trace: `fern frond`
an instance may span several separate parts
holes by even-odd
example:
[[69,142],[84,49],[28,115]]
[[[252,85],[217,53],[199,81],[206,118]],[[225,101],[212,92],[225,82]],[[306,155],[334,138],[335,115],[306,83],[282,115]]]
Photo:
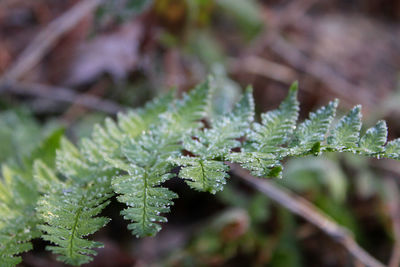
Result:
[[297,99],[298,83],[294,82],[290,87],[288,96],[285,99],[280,105],[278,109],[261,114],[262,123],[260,124],[256,122],[252,125],[253,129],[248,136],[248,140],[251,144],[253,150],[264,153],[277,153],[277,148],[282,145],[287,143],[293,132],[296,127],[296,123],[299,111],[299,103]]
[[129,137],[134,138],[143,133],[143,131],[147,130],[150,125],[155,124],[159,120],[159,116],[165,112],[169,109],[173,100],[173,95],[174,91],[170,91],[169,93],[148,103],[142,108],[133,111],[129,111],[127,114],[121,113],[118,114],[118,125],[122,132],[128,135]]
[[296,128],[296,123],[299,111],[299,103],[297,99],[298,83],[294,82],[290,87],[288,95],[280,105],[278,109],[261,114],[262,123],[253,122],[251,129],[248,134],[248,145],[244,147],[242,152],[236,153],[232,153],[228,156],[228,160],[238,163],[245,168],[251,171],[252,175],[266,177],[280,177],[281,173],[282,167],[279,161],[279,155],[288,150],[285,146],[292,138],[293,133]]
[[[52,194],[45,195],[40,201],[38,207],[38,211],[45,224],[38,226],[43,232],[42,238],[55,244],[46,248],[59,255],[58,259],[72,265],[80,265],[88,262],[93,258],[90,256],[98,254],[92,249],[102,247],[102,243],[88,240],[84,237],[93,233],[105,225],[110,219],[102,217],[96,217],[109,203],[109,199],[112,194],[110,185],[96,186],[92,186],[85,190],[79,187],[74,186],[70,186],[60,183],[56,191]],[[58,186],[53,183],[53,187]]]
[[400,139],[396,139],[387,143],[385,147],[385,154],[387,158],[390,158],[400,160]]
[[196,157],[185,156],[170,158],[170,162],[182,167],[178,176],[186,180],[187,184],[194,189],[201,191],[207,191],[214,194],[218,191],[222,190],[228,176],[226,172],[230,169],[224,163],[220,161],[227,157],[232,149],[236,147],[240,147],[241,143],[237,139],[245,135],[254,116],[254,102],[251,88],[249,88],[244,96],[236,105],[232,112],[224,115],[218,116],[212,120],[210,129],[199,130],[194,132],[194,139],[187,137],[183,139],[183,147],[195,155]]
[[384,150],[384,146],[387,140],[387,129],[386,122],[384,121],[379,121],[375,126],[367,130],[364,136],[362,136],[359,142],[359,150],[365,153],[370,153],[370,154],[383,152]]
[[84,139],[79,149],[64,138],[61,143],[61,149],[57,152],[56,163],[58,171],[68,179],[63,183],[57,183],[55,176],[41,161],[35,164],[36,179],[43,188],[49,188],[59,187],[59,189],[43,197],[38,206],[44,224],[39,227],[45,234],[43,238],[53,243],[48,249],[59,255],[58,259],[69,264],[78,265],[88,262],[92,259],[91,255],[96,254],[93,248],[101,247],[100,243],[88,240],[86,236],[93,233],[102,227],[108,222],[108,218],[96,217],[109,202],[109,198],[113,195],[111,180],[117,173],[115,167],[107,160],[114,157],[118,159],[123,156],[121,148],[126,139],[142,134],[150,125],[158,120],[159,113],[167,110],[173,94],[171,94],[147,104],[144,108],[124,114],[119,114],[117,124],[107,117],[104,126],[96,125],[91,138]]
[[261,177],[277,177],[281,178],[281,172],[283,168],[276,154],[269,153],[255,152],[239,152],[237,153],[232,153],[227,156],[227,160],[233,162],[238,163],[244,168],[250,171],[254,176]]
[[352,109],[349,113],[340,119],[336,126],[332,131],[330,136],[327,139],[329,146],[334,147],[340,151],[346,148],[350,148],[354,146],[358,143],[359,139],[360,132],[362,124],[361,121],[361,106],[359,105]]
[[91,138],[86,138],[82,140],[81,149],[83,155],[93,163],[99,165],[107,165],[106,160],[112,158],[118,158],[122,156],[120,147],[126,138],[134,138],[146,131],[151,125],[158,122],[160,114],[164,113],[169,107],[173,98],[173,91],[148,103],[142,108],[129,111],[126,113],[119,113],[117,123],[110,118],[106,118],[104,125],[96,124],[94,127]]
[[57,259],[68,264],[79,265],[89,262],[96,253],[93,249],[101,247],[101,243],[96,242],[86,239],[86,236],[93,233],[105,225],[110,219],[96,216],[109,204],[109,199],[113,194],[111,186],[111,178],[116,175],[116,170],[111,166],[106,166],[96,165],[83,155],[81,151],[65,138],[61,140],[61,148],[57,151],[56,162],[58,171],[65,177],[64,182],[56,177],[55,173],[42,162],[36,161],[34,165],[36,182],[41,188],[46,189],[48,193],[41,197],[37,206],[39,217],[42,222],[38,227],[43,233],[42,238],[53,243],[46,248],[59,255]]
[[159,214],[169,212],[169,207],[173,204],[172,199],[177,198],[176,194],[165,188],[159,185],[172,176],[169,173],[173,166],[166,159],[180,153],[181,147],[178,143],[184,133],[203,126],[199,120],[205,116],[209,103],[210,88],[208,81],[194,89],[181,100],[174,102],[166,112],[160,115],[161,119],[158,124],[150,127],[149,130],[144,132],[135,138],[127,139],[123,145],[122,152],[125,159],[111,159],[108,161],[115,164],[113,165],[128,174],[113,179],[112,183],[115,192],[120,195],[116,198],[121,202],[124,203],[129,207],[121,212],[125,219],[132,221],[128,227],[135,236],[150,236],[155,234],[162,228],[158,223],[166,222],[166,218]]
[[209,78],[204,82],[197,86],[188,93],[183,95],[181,100],[172,102],[168,112],[161,114],[161,120],[165,121],[164,125],[174,130],[177,134],[189,131],[204,126],[200,121],[201,119],[205,118],[210,107],[210,98],[212,94],[213,88],[213,82],[211,78]]
[[47,248],[59,255],[58,259],[69,264],[78,265],[89,262],[102,244],[86,238],[105,225],[110,219],[98,216],[109,203],[112,195],[116,194],[118,200],[127,206],[121,213],[130,223],[128,227],[136,237],[155,235],[167,220],[164,214],[169,212],[176,194],[163,186],[164,182],[171,178],[174,167],[180,167],[179,175],[192,189],[214,193],[221,191],[228,177],[229,168],[225,161],[237,162],[257,176],[280,177],[283,169],[282,162],[288,157],[297,157],[312,154],[317,156],[322,152],[348,152],[368,156],[400,159],[400,138],[386,143],[387,135],[386,123],[381,121],[361,135],[361,115],[359,106],[355,107],[336,124],[332,125],[338,102],[334,101],[310,114],[308,119],[296,126],[299,110],[297,98],[297,82],[292,85],[287,96],[277,109],[261,115],[261,122],[254,122],[254,102],[250,88],[230,113],[208,116],[212,93],[216,85],[211,78],[178,100],[172,100],[172,93],[148,104],[143,108],[119,114],[116,122],[108,117],[104,123],[95,126],[91,137],[82,140],[80,146],[76,146],[66,139],[60,139],[62,133],[56,134],[36,150],[29,149],[33,158],[22,158],[22,166],[3,164],[0,185],[0,266],[12,266],[21,261],[19,254],[31,248],[30,240],[40,235],[53,244]]
[[159,215],[169,211],[169,206],[173,204],[172,199],[177,197],[177,195],[165,188],[158,186],[163,182],[170,177],[169,172],[171,167],[166,160],[171,153],[176,153],[179,149],[175,142],[162,138],[155,133],[148,133],[150,134],[140,136],[137,140],[132,140],[124,145],[123,152],[130,162],[124,170],[129,175],[123,175],[113,179],[113,187],[116,193],[121,194],[117,198],[120,202],[124,203],[129,207],[121,212],[124,218],[133,222],[128,227],[135,236],[151,236],[158,232],[161,228],[156,222],[165,222],[166,218]]
[[338,103],[338,100],[336,100],[331,102],[326,106],[319,109],[315,112],[311,112],[308,119],[306,120],[298,126],[294,133],[293,140],[289,146],[289,155],[300,155],[309,152],[313,147],[318,146],[324,141],[327,133],[334,117]]
[[210,160],[204,160],[200,158],[192,157],[185,157],[181,158],[175,159],[170,160],[177,165],[183,166],[179,173],[179,177],[183,179],[187,179],[186,183],[192,188],[196,190],[201,191],[209,192],[214,194],[218,191],[221,191],[226,183],[226,179],[228,176],[227,172],[230,168],[222,162],[218,161]]

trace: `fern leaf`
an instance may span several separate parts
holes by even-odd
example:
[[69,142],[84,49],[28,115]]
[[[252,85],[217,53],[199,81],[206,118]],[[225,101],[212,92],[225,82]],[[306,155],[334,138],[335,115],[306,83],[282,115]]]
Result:
[[243,167],[251,171],[251,174],[262,177],[281,177],[282,166],[277,159],[282,152],[287,149],[281,146],[286,144],[290,139],[295,128],[299,110],[299,104],[297,100],[298,83],[293,83],[289,90],[288,95],[280,105],[278,109],[265,113],[261,114],[262,123],[252,123],[252,129],[248,134],[248,145],[244,147],[242,152],[238,153],[232,153],[226,157],[231,161],[238,163]]
[[68,264],[75,265],[80,265],[89,262],[97,252],[92,249],[102,247],[101,243],[88,240],[84,238],[93,233],[105,225],[110,220],[103,217],[93,217],[100,213],[104,207],[110,204],[108,200],[112,194],[109,185],[92,187],[87,190],[74,186],[67,187],[66,185],[60,184],[56,193],[45,195],[39,202],[38,211],[45,224],[38,226],[43,232],[42,238],[55,244],[46,248],[59,255],[58,260],[63,261]]
[[111,178],[116,175],[115,169],[111,166],[105,166],[96,164],[84,156],[83,152],[66,139],[61,139],[61,148],[57,151],[56,160],[57,169],[65,178],[64,182],[56,178],[54,172],[43,163],[37,160],[34,165],[35,173],[35,179],[40,187],[44,188],[48,188],[49,192],[39,199],[37,208],[42,224],[38,227],[43,233],[42,238],[54,244],[46,248],[59,255],[57,259],[63,261],[68,264],[77,265],[89,262],[96,253],[93,249],[103,246],[100,243],[92,241],[86,239],[86,236],[93,233],[105,225],[109,219],[101,217],[96,217],[101,211],[105,207],[109,204],[109,199],[113,194],[111,186]]
[[283,168],[276,155],[270,153],[254,152],[242,152],[238,153],[231,153],[227,158],[228,160],[233,162],[238,163],[244,168],[249,170],[254,176],[261,177],[277,177],[281,178],[282,174],[281,172]]
[[355,148],[359,140],[359,137],[362,124],[361,123],[361,106],[358,105],[351,110],[347,115],[340,119],[340,120],[328,138],[328,142],[329,146],[333,147],[336,149],[342,150],[346,148]]
[[116,193],[120,194],[117,198],[120,202],[124,203],[129,207],[121,212],[124,218],[133,222],[128,227],[135,236],[150,236],[156,234],[162,227],[156,223],[162,222],[166,222],[166,218],[159,214],[169,212],[169,207],[173,204],[172,199],[177,197],[177,195],[165,188],[158,186],[163,182],[170,177],[168,173],[172,167],[165,161],[171,153],[175,153],[178,149],[175,142],[169,143],[171,140],[161,138],[155,133],[150,133],[143,135],[136,140],[132,140],[124,145],[123,152],[130,162],[124,170],[129,175],[123,175],[113,179],[113,187]]
[[384,151],[384,146],[386,142],[387,138],[387,129],[386,122],[384,121],[379,121],[375,126],[367,130],[365,134],[360,140],[359,145],[359,149],[360,151],[372,154],[373,153],[379,153]]
[[[210,129],[204,129],[204,131],[198,131],[195,135],[200,141],[205,149],[199,152],[199,156],[210,159],[222,157],[229,153],[232,148],[238,147],[242,146],[238,139],[246,134],[254,117],[254,100],[252,96],[252,89],[248,88],[245,94],[235,106],[231,113],[219,116],[212,120]],[[183,146],[190,151],[188,144],[192,139],[186,138]]]
[[244,136],[246,133],[254,116],[254,102],[251,88],[248,88],[245,95],[242,98],[235,106],[235,107],[231,113],[219,116],[215,118],[211,121],[211,128],[202,130],[194,131],[195,140],[187,136],[183,140],[183,147],[187,150],[205,159],[211,159],[219,157],[224,157],[232,148],[239,147],[240,143],[237,139]]
[[296,122],[298,117],[299,107],[299,103],[297,99],[298,86],[297,82],[290,87],[289,94],[276,110],[261,114],[262,124],[254,123],[253,126],[254,131],[249,134],[248,139],[251,143],[252,147],[259,152],[270,153],[276,153],[277,148],[289,141],[291,135],[296,127]]
[[[56,133],[37,149],[30,149],[33,158],[22,158],[22,166],[3,165],[0,186],[0,266],[13,266],[21,261],[19,254],[31,248],[30,240],[42,234],[44,239],[53,243],[48,249],[59,255],[58,259],[72,265],[88,263],[102,244],[86,238],[105,225],[110,219],[98,216],[108,203],[115,192],[118,200],[127,206],[121,213],[130,223],[128,227],[135,236],[150,236],[156,234],[167,220],[164,214],[169,212],[176,194],[163,186],[164,182],[171,178],[174,166],[180,166],[179,175],[192,189],[214,193],[222,190],[227,178],[229,168],[225,161],[237,162],[257,176],[281,177],[282,169],[281,161],[290,156],[316,155],[324,151],[348,151],[362,155],[400,159],[400,138],[386,144],[387,131],[385,122],[380,121],[360,138],[361,119],[360,106],[356,107],[340,120],[327,137],[338,103],[334,101],[313,113],[296,128],[299,109],[297,98],[297,82],[292,85],[287,96],[277,109],[261,115],[261,123],[254,123],[254,102],[250,87],[231,112],[207,118],[211,95],[216,85],[211,77],[179,100],[172,100],[172,94],[156,99],[142,108],[119,114],[116,122],[108,117],[103,124],[95,125],[91,138],[82,139],[81,145],[77,147],[66,139],[59,140],[63,132]],[[55,153],[53,146],[62,148]],[[57,178],[56,172],[62,175],[62,179]],[[53,170],[54,161],[58,171]]]
[[165,222],[167,219],[159,214],[169,212],[172,200],[178,196],[169,190],[159,185],[171,176],[169,173],[173,166],[166,159],[177,154],[182,149],[178,143],[183,133],[187,132],[202,126],[199,120],[205,116],[209,103],[209,98],[210,90],[209,81],[197,87],[188,94],[184,95],[183,99],[173,103],[165,113],[161,114],[159,124],[154,125],[135,138],[127,139],[124,143],[121,151],[125,159],[108,159],[117,167],[128,173],[128,175],[123,175],[113,179],[112,184],[115,192],[120,195],[116,198],[121,202],[124,203],[129,207],[121,212],[124,217],[132,222],[128,227],[135,236],[151,236],[157,233],[162,227],[157,223]]
[[212,92],[213,88],[211,84],[212,82],[210,77],[207,81],[199,85],[189,92],[188,94],[184,94],[182,100],[176,101],[173,103],[168,112],[161,114],[161,119],[166,121],[169,128],[174,130],[178,133],[186,132],[189,130],[196,129],[203,126],[199,120],[205,117],[209,108],[210,104],[210,99]]
[[134,138],[139,135],[151,125],[157,122],[160,115],[167,111],[171,104],[173,99],[173,90],[171,92],[146,104],[144,108],[138,109],[133,111],[129,111],[126,115],[122,113],[118,114],[118,125],[122,132],[128,135],[129,137]]
[[313,147],[324,141],[326,133],[328,132],[331,123],[335,115],[336,110],[338,103],[337,99],[329,103],[328,105],[321,108],[315,112],[310,113],[309,118],[299,125],[294,134],[294,139],[290,146],[290,155],[298,155],[309,152]]
[[103,126],[99,124],[95,125],[93,131],[91,139],[87,138],[82,140],[81,148],[83,155],[93,163],[100,165],[107,165],[106,161],[113,158],[121,157],[121,153],[120,149],[122,144],[126,138],[135,138],[150,127],[150,125],[155,124],[159,119],[159,115],[167,110],[172,101],[173,94],[172,92],[156,99],[146,104],[145,107],[130,111],[125,114],[120,112],[118,115],[118,123],[107,117]]
[[129,206],[121,212],[125,219],[132,221],[128,226],[132,233],[138,237],[143,236],[152,236],[162,229],[158,223],[165,222],[168,220],[159,214],[169,212],[170,208],[169,207],[173,204],[172,199],[177,197],[177,195],[166,188],[158,187],[159,183],[154,181],[158,178],[156,173],[149,173],[141,168],[131,168],[135,172],[135,176],[121,176],[115,179],[113,185],[115,191],[121,194],[117,199]]
[[385,153],[388,158],[396,159],[399,160],[400,158],[400,138],[393,140],[387,143],[385,147]]
[[204,191],[215,193],[223,189],[229,168],[222,162],[217,161],[225,158],[233,148],[242,146],[237,139],[245,135],[254,116],[254,102],[251,88],[248,88],[244,96],[236,105],[232,112],[224,115],[218,116],[211,121],[212,128],[201,130],[194,132],[195,140],[189,137],[183,138],[183,147],[198,157],[186,157],[170,158],[170,162],[174,164],[183,166],[179,174],[179,178],[187,179],[187,184],[195,190]]
[[222,162],[218,161],[208,160],[203,160],[199,158],[189,157],[182,158],[175,159],[171,160],[177,165],[183,166],[179,173],[179,177],[183,179],[187,179],[186,183],[192,188],[199,191],[205,191],[214,194],[219,191],[222,191],[223,187],[226,183],[226,179],[228,176],[227,172],[230,168]]

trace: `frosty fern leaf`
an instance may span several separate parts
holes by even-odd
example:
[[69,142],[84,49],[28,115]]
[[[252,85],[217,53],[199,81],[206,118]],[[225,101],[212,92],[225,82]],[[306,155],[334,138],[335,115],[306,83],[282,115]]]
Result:
[[358,105],[351,110],[346,116],[342,117],[333,130],[327,140],[328,144],[337,148],[338,149],[344,149],[353,145],[358,142],[361,128],[362,124],[361,121],[361,107],[362,106]]
[[160,116],[162,119],[158,125],[154,125],[146,132],[136,138],[125,141],[122,151],[124,158],[116,166],[126,173],[118,177],[113,180],[113,187],[116,193],[120,194],[118,200],[124,203],[129,207],[121,212],[125,219],[132,221],[128,227],[135,236],[150,236],[155,234],[161,230],[161,226],[156,223],[166,222],[166,218],[159,214],[169,212],[169,207],[173,204],[172,199],[178,196],[166,188],[159,185],[171,177],[170,172],[173,166],[166,159],[180,153],[181,147],[179,142],[184,134],[202,126],[199,120],[205,116],[208,106],[208,99],[210,87],[207,82],[195,88],[190,94],[184,96],[182,100],[173,102],[168,110]]
[[285,144],[289,139],[295,128],[299,110],[299,103],[297,100],[297,89],[298,85],[297,82],[290,87],[288,96],[286,98],[280,105],[278,109],[261,114],[262,123],[253,122],[253,130],[249,134],[248,139],[253,149],[259,152],[270,153],[276,153],[277,146]]
[[384,146],[387,140],[387,129],[386,122],[384,121],[379,121],[375,126],[367,130],[367,131],[364,136],[360,139],[359,146],[359,147],[362,152],[369,153],[379,153],[384,151],[385,150]]
[[230,112],[222,115],[210,116],[209,108],[216,83],[211,77],[177,101],[169,94],[153,101],[143,108],[119,114],[116,120],[109,118],[94,127],[91,137],[80,140],[78,147],[63,138],[56,156],[54,151],[60,140],[54,143],[53,152],[34,152],[33,158],[25,160],[26,169],[3,165],[3,180],[0,184],[0,266],[14,266],[22,260],[17,254],[31,249],[30,240],[40,236],[52,244],[47,248],[58,255],[58,259],[68,264],[77,265],[89,262],[102,244],[87,238],[107,223],[109,219],[101,216],[101,212],[110,202],[110,198],[115,195],[127,207],[120,212],[130,222],[128,228],[138,237],[155,235],[167,220],[165,216],[177,195],[162,184],[175,175],[174,168],[179,168],[179,175],[192,189],[214,193],[221,191],[229,175],[227,162],[238,163],[256,176],[263,177],[281,177],[283,168],[282,163],[286,158],[313,155],[317,156],[323,152],[350,152],[366,156],[400,159],[400,138],[386,143],[387,131],[385,122],[381,121],[361,135],[361,107],[357,106],[333,125],[338,101],[334,101],[314,112],[303,123],[298,123],[299,104],[297,98],[297,83],[292,85],[286,98],[276,110],[261,114],[261,122],[254,121],[254,102],[250,88]]
[[277,158],[274,154],[278,153],[282,153],[287,149],[281,146],[284,145],[290,140],[295,129],[299,110],[299,103],[297,99],[298,83],[296,82],[291,86],[287,97],[283,100],[278,109],[261,114],[262,123],[253,122],[251,129],[248,133],[247,142],[241,153],[232,153],[227,157],[231,161],[239,163],[245,168],[250,170],[255,176],[279,176],[282,168]]
[[55,173],[43,163],[39,162],[35,162],[35,172],[36,180],[41,181],[41,184],[47,185],[51,193],[43,195],[38,202],[38,215],[42,222],[38,227],[42,232],[42,238],[52,243],[47,249],[59,255],[58,259],[72,265],[78,265],[89,262],[92,258],[89,256],[97,254],[92,248],[102,247],[100,243],[87,240],[85,238],[105,225],[109,219],[102,217],[96,217],[109,202],[108,200],[113,194],[110,183],[111,177],[115,176],[116,172],[113,168],[98,168],[82,156],[78,149],[64,138],[61,143],[61,148],[57,154],[57,165],[58,171],[66,177],[66,180],[57,179]]
[[152,122],[158,118],[158,113],[166,110],[172,96],[171,94],[147,104],[143,109],[132,111],[125,115],[119,115],[120,120],[118,126],[110,119],[106,119],[105,126],[96,125],[91,139],[83,139],[80,150],[64,138],[62,141],[61,148],[57,153],[56,161],[57,170],[68,179],[64,182],[60,182],[52,171],[43,164],[37,163],[36,176],[38,181],[51,181],[52,194],[42,196],[38,206],[39,214],[44,223],[39,227],[44,234],[42,238],[53,243],[48,249],[59,255],[58,259],[73,265],[78,265],[89,262],[96,253],[93,248],[102,247],[101,243],[86,240],[86,236],[91,234],[105,225],[110,220],[103,217],[96,217],[109,203],[109,198],[114,195],[111,185],[111,179],[117,175],[117,170],[106,159],[110,157],[121,157],[121,147],[125,138],[138,135],[149,126]]
[[46,224],[38,226],[43,232],[42,238],[55,244],[46,248],[59,255],[57,259],[72,265],[78,265],[86,263],[92,259],[91,255],[97,255],[93,248],[103,247],[101,243],[84,239],[86,236],[93,233],[105,225],[110,220],[103,217],[93,217],[100,213],[104,207],[110,204],[108,200],[111,194],[110,186],[106,184],[100,187],[91,187],[87,190],[83,190],[79,187],[72,186],[68,187],[65,185],[60,184],[58,189],[51,195],[47,195],[40,200],[38,210]]
[[126,174],[116,177],[113,181],[113,187],[116,193],[120,194],[117,199],[129,207],[121,212],[127,220],[133,221],[128,227],[134,235],[141,236],[146,236],[153,235],[162,228],[156,222],[165,222],[167,218],[160,216],[160,213],[168,212],[173,198],[177,197],[176,194],[165,188],[159,185],[168,178],[168,173],[170,170],[170,165],[166,162],[166,158],[177,149],[168,139],[162,139],[156,134],[150,133],[128,143],[124,147],[123,152],[129,162],[125,166],[121,165]]
[[389,159],[390,158],[400,160],[400,139],[396,139],[387,143],[385,147],[385,153]]
[[289,144],[289,155],[295,155],[299,154],[306,153],[313,147],[324,141],[330,125],[335,115],[336,109],[338,104],[337,100],[331,102],[326,106],[319,109],[315,112],[311,112],[308,119],[299,125],[297,127],[293,135],[293,140],[291,144]]
[[147,130],[150,125],[156,123],[159,119],[159,115],[165,112],[173,98],[172,92],[162,97],[154,100],[146,104],[144,108],[129,111],[125,114],[123,113],[119,113],[117,122],[115,122],[110,118],[106,118],[104,125],[96,124],[92,133],[92,137],[83,139],[81,146],[83,155],[95,164],[108,166],[107,159],[118,158],[122,157],[121,146],[126,138],[134,138],[140,135],[143,131]]
[[193,133],[193,138],[186,136],[183,140],[183,148],[193,154],[197,157],[183,156],[172,158],[171,156],[170,161],[177,166],[183,166],[179,174],[180,178],[187,179],[186,183],[194,189],[201,191],[207,191],[214,194],[218,191],[222,190],[228,176],[226,172],[230,169],[222,162],[233,148],[242,146],[237,139],[245,135],[245,133],[254,117],[254,102],[252,96],[252,90],[249,88],[246,93],[230,113],[211,119],[211,129],[198,130]]

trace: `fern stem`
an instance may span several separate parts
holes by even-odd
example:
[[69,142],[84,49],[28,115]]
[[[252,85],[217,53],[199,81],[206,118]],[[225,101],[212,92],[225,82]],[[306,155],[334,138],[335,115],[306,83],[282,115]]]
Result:
[[200,160],[199,162],[201,167],[202,177],[202,182],[203,190],[207,191],[205,190],[207,190],[205,182],[204,169],[203,161]]
[[148,168],[145,169],[144,182],[144,190],[143,201],[144,205],[142,219],[142,229],[145,229],[145,221],[146,217],[147,197],[147,190],[148,180],[147,182],[148,174]]
[[73,241],[76,231],[79,218],[81,214],[83,207],[82,209],[82,204],[84,200],[84,198],[83,196],[79,202],[79,207],[76,214],[74,218],[74,223],[72,229],[71,234],[69,238],[69,243],[68,256],[71,258],[73,258]]

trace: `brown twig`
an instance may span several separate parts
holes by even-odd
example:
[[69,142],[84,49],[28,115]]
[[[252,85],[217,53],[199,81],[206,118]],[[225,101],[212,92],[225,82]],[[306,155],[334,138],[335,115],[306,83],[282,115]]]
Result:
[[79,94],[74,91],[67,88],[59,87],[55,87],[46,85],[29,83],[15,82],[2,88],[6,92],[10,92],[14,94],[25,95],[29,95],[53,100],[62,102],[73,103],[77,105],[111,114],[115,114],[119,111],[123,110],[123,107],[111,101],[102,99],[92,95],[84,94]]
[[337,224],[325,215],[311,203],[305,199],[275,185],[270,181],[258,179],[236,164],[229,164],[234,174],[259,191],[266,195],[277,203],[311,223],[345,247],[350,254],[356,259],[365,265],[371,267],[383,267],[384,265],[374,258],[370,254],[360,247],[352,237],[349,231],[345,228]]
[[294,70],[288,67],[283,65],[260,57],[252,56],[247,56],[242,58],[236,59],[229,59],[229,71],[235,73],[243,71],[254,74],[266,77],[279,82],[287,84],[291,84],[295,80],[296,74]]
[[35,66],[52,46],[63,34],[71,29],[86,15],[97,7],[103,0],[82,0],[62,15],[53,21],[43,29],[20,55],[15,63],[11,66],[10,70],[6,72],[0,81],[0,92],[2,87],[14,82],[21,78],[24,74]]

